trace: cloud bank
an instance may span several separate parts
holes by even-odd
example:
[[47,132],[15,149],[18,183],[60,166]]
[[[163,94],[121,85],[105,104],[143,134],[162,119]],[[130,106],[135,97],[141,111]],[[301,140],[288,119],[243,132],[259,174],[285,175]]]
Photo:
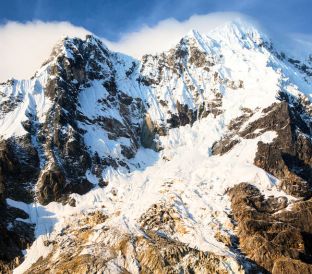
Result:
[[4,25],[0,26],[0,82],[3,82],[11,78],[23,79],[30,78],[41,65],[49,56],[55,43],[65,35],[82,37],[90,32],[83,28],[75,26],[67,22],[47,22],[36,21],[23,24],[15,22],[9,22]]

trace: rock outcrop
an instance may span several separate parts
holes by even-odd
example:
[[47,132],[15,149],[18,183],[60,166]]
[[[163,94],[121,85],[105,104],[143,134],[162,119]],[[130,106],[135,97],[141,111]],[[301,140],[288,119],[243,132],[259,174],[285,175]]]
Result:
[[5,201],[1,200],[0,203],[0,211],[1,209],[0,220],[0,273],[9,273],[23,261],[24,257],[22,250],[29,248],[35,239],[34,234],[34,225],[28,223],[23,221],[23,219],[27,219],[28,215],[24,211],[8,206]]
[[[241,183],[232,188],[228,191],[231,201],[231,205],[234,219],[237,223],[237,234],[239,238],[239,248],[246,254],[248,258],[264,268],[269,272],[278,273],[284,273],[288,270],[292,273],[299,273],[294,271],[301,269],[304,271],[311,269],[312,255],[311,243],[312,231],[311,221],[312,211],[312,199],[296,202],[289,205],[286,197],[271,197],[265,198],[255,186],[245,183]],[[299,272],[302,273],[310,273],[308,272]]]
[[262,110],[261,117],[248,124],[248,119],[252,119],[254,113],[247,111],[241,116],[232,121],[229,126],[229,134],[212,146],[212,155],[222,155],[230,150],[243,139],[252,139],[268,131],[273,131],[277,133],[277,137],[270,143],[259,142],[257,151],[254,161],[255,165],[263,169],[269,173],[280,179],[279,188],[289,194],[296,197],[311,197],[312,193],[312,157],[312,143],[311,139],[312,133],[311,115],[305,105],[298,102],[297,99],[282,93],[280,94],[282,101],[274,104],[269,107]]
[[[251,124],[248,130],[254,127],[264,130],[273,130],[277,132],[278,136],[271,144],[258,143],[258,150],[254,160],[255,164],[281,180],[280,184],[280,188],[287,193],[296,197],[311,197],[312,193],[312,143],[311,139],[312,133],[311,119],[305,108],[296,101],[293,102],[295,106],[291,106],[289,102],[286,101],[263,111],[267,112],[266,116]],[[287,100],[295,100],[290,97],[285,96]]]

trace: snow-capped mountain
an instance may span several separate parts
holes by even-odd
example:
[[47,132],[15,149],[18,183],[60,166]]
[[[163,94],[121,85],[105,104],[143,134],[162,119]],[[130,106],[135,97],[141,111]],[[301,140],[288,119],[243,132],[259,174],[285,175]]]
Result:
[[2,214],[0,218],[0,272],[11,273],[95,273],[310,273],[312,258],[312,188],[312,55],[297,56],[290,50],[282,49],[267,36],[248,23],[234,20],[206,34],[192,30],[168,51],[155,55],[146,55],[140,60],[110,50],[97,38],[89,35],[83,40],[76,38],[65,38],[55,46],[51,55],[30,80],[11,80],[0,85],[0,194]]

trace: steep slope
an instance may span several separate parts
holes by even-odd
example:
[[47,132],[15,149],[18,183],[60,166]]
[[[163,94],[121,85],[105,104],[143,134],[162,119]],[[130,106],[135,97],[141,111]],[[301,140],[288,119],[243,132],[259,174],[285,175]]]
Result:
[[[61,44],[56,46],[50,59],[32,79],[20,82],[14,81],[9,82],[2,86],[3,92],[2,112],[4,116],[2,123],[3,140],[8,144],[14,141],[23,143],[23,147],[27,144],[36,150],[38,159],[35,164],[40,171],[40,175],[36,177],[37,183],[37,197],[40,203],[45,203],[59,199],[68,192],[87,192],[92,186],[87,181],[88,174],[91,174],[91,167],[100,175],[100,169],[108,165],[118,166],[119,165],[126,166],[124,159],[133,157],[139,145],[140,127],[140,122],[144,114],[144,106],[141,99],[129,97],[121,91],[117,90],[114,78],[116,73],[112,64],[111,53],[104,47],[100,41],[92,37],[88,37],[84,42],[78,39],[65,39]],[[11,101],[15,103],[8,109],[3,107],[9,105]],[[19,102],[15,97],[21,98]]]
[[[263,34],[248,24],[239,21],[229,23],[205,35],[192,31],[170,50],[161,54],[144,56],[141,61],[108,50],[97,37],[87,36],[85,40],[66,38],[57,45],[47,61],[31,80],[12,80],[0,86],[1,141],[0,166],[1,205],[4,213],[0,221],[4,237],[0,243],[1,271],[9,271],[25,260],[14,273],[58,273],[66,269],[71,273],[105,272],[112,273],[221,273],[256,272],[311,271],[311,219],[312,138],[311,97],[312,65],[311,58],[281,51]],[[300,222],[296,223],[293,218],[300,211]],[[286,245],[285,239],[292,239],[292,244]],[[14,249],[6,251],[13,243]]]

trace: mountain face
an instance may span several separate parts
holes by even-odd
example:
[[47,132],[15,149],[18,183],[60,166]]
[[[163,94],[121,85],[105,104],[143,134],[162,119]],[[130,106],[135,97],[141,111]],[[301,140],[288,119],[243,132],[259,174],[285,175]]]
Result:
[[252,26],[242,22],[231,22],[205,35],[193,30],[170,50],[156,55],[146,55],[139,60],[111,51],[97,38],[88,35],[84,40],[76,38],[66,38],[56,45],[48,59],[31,79],[18,81],[13,79],[0,85],[0,238],[0,273],[17,273],[312,273],[312,91],[312,56],[297,56],[290,52],[282,51],[265,35]]

